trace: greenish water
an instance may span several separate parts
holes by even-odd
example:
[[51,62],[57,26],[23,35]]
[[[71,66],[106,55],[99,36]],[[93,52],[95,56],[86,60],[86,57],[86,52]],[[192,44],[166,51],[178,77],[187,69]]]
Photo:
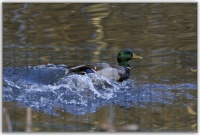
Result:
[[[113,3],[103,3],[99,4],[85,3],[80,4],[64,3],[60,4],[52,3],[3,3],[3,68],[45,65],[49,63],[56,65],[60,64],[73,65],[105,61],[116,64],[116,55],[121,49],[128,48],[132,49],[135,53],[143,57],[143,61],[130,61],[131,73],[130,82],[133,80],[137,82],[136,86],[143,92],[147,91],[147,87],[143,84],[152,84],[153,90],[162,93],[166,87],[170,88],[174,85],[181,86],[187,84],[190,86],[197,85],[197,3],[167,3],[153,3],[149,4],[141,3],[125,3],[121,4]],[[114,100],[98,107],[93,113],[86,113],[82,115],[77,115],[68,111],[62,111],[62,109],[56,109],[60,116],[56,116],[46,113],[42,110],[33,110],[33,124],[32,131],[99,131],[101,126],[111,118],[110,114],[113,114],[112,124],[121,127],[127,125],[134,124],[138,125],[140,131],[182,131],[197,132],[197,87],[188,88],[187,85],[183,89],[175,88],[167,91],[177,96],[172,100],[166,100],[171,102],[167,105],[164,101],[152,103],[151,100],[139,100],[138,104],[123,107],[118,104]],[[13,131],[26,131],[26,106],[20,102],[4,100],[3,107],[7,107],[12,123]],[[161,84],[163,88],[156,89],[154,84]],[[3,120],[3,132],[8,130]],[[3,97],[7,89],[4,88]],[[165,92],[162,97],[166,97]],[[187,93],[191,96],[189,99]],[[142,107],[143,103],[146,106]],[[156,95],[154,97],[156,102]]]

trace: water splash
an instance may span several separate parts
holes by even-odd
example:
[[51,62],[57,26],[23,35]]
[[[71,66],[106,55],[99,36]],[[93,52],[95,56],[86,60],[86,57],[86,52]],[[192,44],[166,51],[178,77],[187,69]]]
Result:
[[[187,83],[181,84],[170,85],[164,84],[154,84],[147,82],[138,82],[134,80],[129,79],[121,83],[116,82],[95,74],[79,75],[73,75],[65,76],[64,74],[66,67],[65,65],[54,65],[50,64],[46,66],[44,65],[24,67],[18,67],[12,68],[8,67],[3,69],[3,102],[16,102],[24,106],[30,106],[34,109],[39,111],[41,110],[48,114],[55,115],[60,115],[55,111],[58,109],[74,114],[79,115],[83,115],[87,113],[93,113],[97,111],[100,107],[105,105],[114,104],[118,105],[122,107],[129,108],[132,106],[141,107],[145,107],[145,103],[158,103],[167,105],[175,103],[179,95],[183,95],[187,99],[192,99],[197,100],[189,93],[185,90],[197,90],[197,85]],[[174,90],[179,92],[173,92]]]

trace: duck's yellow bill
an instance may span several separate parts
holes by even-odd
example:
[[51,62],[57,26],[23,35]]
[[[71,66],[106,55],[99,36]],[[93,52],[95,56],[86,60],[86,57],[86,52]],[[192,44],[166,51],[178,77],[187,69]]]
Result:
[[143,57],[133,54],[132,58],[135,59],[143,59]]

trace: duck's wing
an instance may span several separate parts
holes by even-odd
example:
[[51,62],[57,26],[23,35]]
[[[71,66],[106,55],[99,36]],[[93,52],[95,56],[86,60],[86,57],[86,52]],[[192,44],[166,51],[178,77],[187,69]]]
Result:
[[107,63],[95,63],[93,64],[83,65],[75,66],[67,68],[65,73],[66,75],[70,73],[71,72],[77,73],[80,74],[90,73],[94,73],[105,68],[107,68],[111,66]]
[[[95,64],[81,65],[67,68],[65,73],[66,75],[70,73],[82,74],[91,73],[95,73],[99,75],[101,75],[107,78],[117,81],[122,81],[129,78],[130,74],[130,69],[126,69],[125,67],[117,65],[111,65],[107,63],[93,63]],[[129,70],[128,72],[126,71]]]

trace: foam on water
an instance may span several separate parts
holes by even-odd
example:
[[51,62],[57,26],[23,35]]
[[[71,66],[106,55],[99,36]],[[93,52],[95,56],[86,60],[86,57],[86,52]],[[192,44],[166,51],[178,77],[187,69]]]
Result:
[[[133,80],[129,79],[121,83],[116,82],[103,77],[103,76],[93,74],[81,75],[72,75],[66,76],[64,75],[66,67],[65,65],[54,65],[50,64],[46,66],[44,65],[29,67],[17,67],[13,68],[9,67],[3,69],[3,102],[16,102],[25,107],[30,106],[34,109],[39,111],[43,111],[48,114],[55,115],[60,115],[55,111],[58,109],[74,114],[78,115],[82,115],[88,113],[93,113],[97,111],[100,107],[105,105],[114,104],[118,105],[122,107],[128,108],[132,106],[139,107],[145,107],[145,103],[158,103],[168,105],[175,103],[178,97],[183,95],[187,99],[192,99],[197,100],[186,90],[197,90],[197,85],[188,83],[171,85],[163,84],[154,84],[147,82],[140,82]],[[179,92],[172,92],[176,90]]]

